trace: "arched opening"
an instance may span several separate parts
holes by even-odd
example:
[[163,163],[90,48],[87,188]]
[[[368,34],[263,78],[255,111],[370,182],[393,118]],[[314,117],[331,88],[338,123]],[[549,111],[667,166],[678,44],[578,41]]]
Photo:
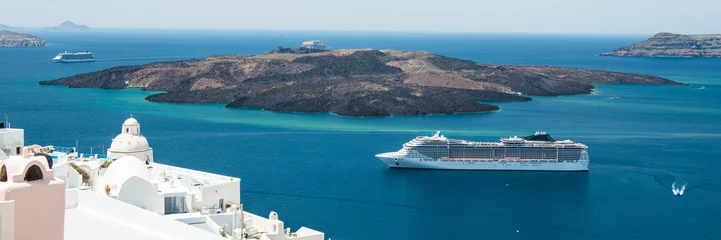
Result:
[[0,168],[0,182],[7,182],[8,178],[7,177],[7,170],[5,165],[2,165]]
[[43,173],[41,169],[36,165],[34,165],[30,167],[25,174],[24,180],[27,181],[43,180]]
[[126,128],[126,133],[129,133],[129,128]]
[[53,161],[52,157],[47,154],[43,153],[36,153],[35,156],[41,156],[45,157],[46,160],[50,169],[54,168],[53,167]]

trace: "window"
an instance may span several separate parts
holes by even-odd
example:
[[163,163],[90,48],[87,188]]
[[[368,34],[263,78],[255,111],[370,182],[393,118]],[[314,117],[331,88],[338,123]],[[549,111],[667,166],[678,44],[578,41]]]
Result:
[[169,214],[171,212],[173,204],[172,203],[173,198],[171,197],[165,197],[164,206],[165,212],[164,210],[165,214]]
[[25,174],[24,180],[27,181],[31,181],[42,180],[43,178],[43,173],[41,169],[36,165],[34,165],[30,167]]
[[185,197],[179,196],[181,197],[165,197],[164,204],[164,214],[168,214],[183,213],[185,212]]
[[16,147],[16,155],[20,155],[21,153],[21,147]]

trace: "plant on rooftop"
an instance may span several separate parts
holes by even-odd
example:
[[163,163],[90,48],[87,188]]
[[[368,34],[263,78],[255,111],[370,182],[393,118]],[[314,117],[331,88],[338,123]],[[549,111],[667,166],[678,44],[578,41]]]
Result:
[[113,161],[106,160],[101,166],[101,168],[108,168],[112,162]]
[[108,194],[109,196],[110,192],[111,189],[109,185],[105,185],[105,190],[107,196]]
[[227,232],[224,227],[219,229],[219,233],[222,237],[227,238],[228,233]]

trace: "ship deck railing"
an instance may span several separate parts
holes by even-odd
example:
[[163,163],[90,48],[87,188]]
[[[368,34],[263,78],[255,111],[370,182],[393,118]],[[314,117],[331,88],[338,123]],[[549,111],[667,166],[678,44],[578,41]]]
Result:
[[441,158],[441,161],[476,161],[497,162],[547,162],[552,161],[550,162],[555,162],[560,161],[556,158],[540,159],[531,159],[509,158],[447,158],[443,157],[445,158]]

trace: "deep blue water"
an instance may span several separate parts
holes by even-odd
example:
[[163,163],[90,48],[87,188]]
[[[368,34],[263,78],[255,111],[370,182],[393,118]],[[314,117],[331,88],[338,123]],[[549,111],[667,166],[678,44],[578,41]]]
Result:
[[[13,127],[26,128],[26,143],[72,146],[79,139],[81,151],[89,152],[89,147],[100,144],[108,146],[127,116],[132,113],[140,121],[159,162],[241,177],[244,208],[261,216],[275,210],[293,230],[303,225],[325,232],[328,237],[340,239],[721,239],[721,183],[721,59],[665,59],[598,57],[594,54],[645,39],[649,36],[487,34],[446,34],[339,32],[108,30],[74,33],[27,30],[50,41],[48,47],[0,49],[0,109],[10,111]],[[551,65],[653,74],[692,84],[687,86],[599,85],[593,95],[557,97],[536,97],[532,102],[498,103],[503,110],[495,113],[365,119],[346,118],[325,114],[294,114],[223,108],[223,104],[187,105],[149,103],[142,99],[150,93],[136,89],[124,90],[70,89],[63,87],[38,86],[36,82],[122,65],[195,58],[223,54],[258,54],[281,45],[292,46],[309,39],[322,39],[333,48],[367,48],[424,51],[488,63],[531,65]],[[446,136],[475,140],[496,140],[501,136],[520,135],[545,130],[557,138],[581,141],[590,147],[591,170],[587,173],[402,170],[389,169],[373,157],[375,153],[398,150],[403,143],[420,134],[429,134],[442,129]],[[85,64],[55,64],[50,60],[58,51],[93,51],[99,61]],[[685,196],[673,196],[670,187],[673,182],[689,183]],[[620,100],[608,99],[617,94]]]

